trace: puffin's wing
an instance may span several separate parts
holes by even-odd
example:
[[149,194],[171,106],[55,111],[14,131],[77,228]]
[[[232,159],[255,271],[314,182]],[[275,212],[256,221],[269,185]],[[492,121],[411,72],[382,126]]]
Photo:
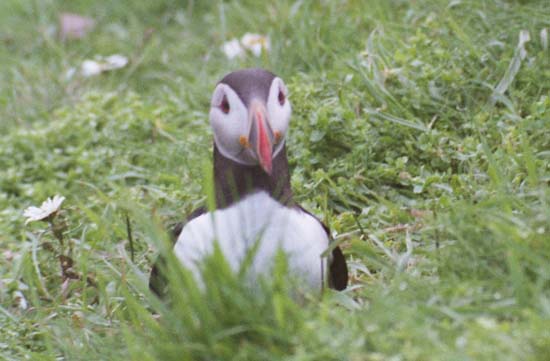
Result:
[[[155,262],[151,270],[149,281],[149,289],[154,292],[157,296],[162,297],[166,294],[167,279],[163,273],[162,273],[166,263],[165,258],[160,255]],[[171,237],[172,245],[176,243],[179,236],[183,228],[187,223],[203,214],[207,212],[207,209],[204,207],[200,207],[194,211],[189,215],[185,221],[177,223],[173,228],[171,233]]]
[[[329,262],[329,286],[334,289],[339,290],[343,290],[347,287],[348,281],[348,270],[346,261],[344,255],[339,247],[335,247],[332,252],[332,256]],[[311,213],[302,207],[298,205],[297,207],[302,211],[307,214],[314,218],[320,223],[327,234],[330,242],[334,241],[331,235],[330,230],[321,220]]]

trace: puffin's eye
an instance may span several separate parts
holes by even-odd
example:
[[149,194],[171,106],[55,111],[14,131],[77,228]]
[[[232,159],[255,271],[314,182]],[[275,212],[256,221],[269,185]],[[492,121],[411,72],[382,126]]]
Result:
[[224,94],[224,96],[220,105],[220,107],[221,111],[225,114],[228,114],[230,110],[230,106],[226,96]]
[[278,96],[278,100],[280,105],[283,106],[285,102],[286,97],[285,96],[285,95],[282,90],[280,90]]

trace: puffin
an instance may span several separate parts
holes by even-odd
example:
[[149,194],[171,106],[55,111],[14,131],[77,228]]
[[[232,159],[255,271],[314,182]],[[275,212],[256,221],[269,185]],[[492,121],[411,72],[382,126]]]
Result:
[[[213,134],[213,172],[216,209],[209,212],[204,206],[192,212],[185,222],[177,224],[172,233],[174,242],[173,251],[180,262],[200,281],[200,262],[218,246],[232,270],[238,272],[249,253],[253,252],[253,259],[247,271],[253,279],[260,276],[268,276],[272,272],[276,255],[282,250],[286,255],[290,275],[299,279],[301,285],[310,290],[322,290],[325,284],[336,290],[344,290],[348,283],[348,272],[346,260],[340,248],[331,244],[333,240],[328,227],[316,217],[295,202],[290,182],[290,176],[285,142],[292,111],[287,88],[283,80],[271,72],[260,68],[250,68],[230,72],[218,82],[211,97],[209,119]],[[158,297],[166,295],[168,283],[163,271],[166,266],[164,258],[159,257],[153,266],[150,274],[149,287]]]

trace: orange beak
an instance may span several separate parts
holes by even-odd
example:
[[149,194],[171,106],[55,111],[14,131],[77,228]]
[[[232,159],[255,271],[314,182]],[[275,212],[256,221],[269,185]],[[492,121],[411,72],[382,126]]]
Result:
[[267,112],[265,106],[261,102],[253,101],[250,107],[250,116],[252,120],[251,135],[250,137],[253,141],[252,147],[256,154],[259,161],[260,165],[265,172],[270,175],[272,171],[272,143],[269,125],[267,119]]

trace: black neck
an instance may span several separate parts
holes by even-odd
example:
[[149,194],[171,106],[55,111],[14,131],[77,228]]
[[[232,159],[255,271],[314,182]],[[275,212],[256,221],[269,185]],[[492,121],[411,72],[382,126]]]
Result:
[[271,197],[283,204],[289,206],[293,204],[287,156],[285,146],[272,161],[272,174],[268,175],[259,165],[249,166],[240,164],[223,156],[214,143],[214,177],[217,207],[220,209],[225,208],[240,200],[247,195],[260,190],[267,192]]

